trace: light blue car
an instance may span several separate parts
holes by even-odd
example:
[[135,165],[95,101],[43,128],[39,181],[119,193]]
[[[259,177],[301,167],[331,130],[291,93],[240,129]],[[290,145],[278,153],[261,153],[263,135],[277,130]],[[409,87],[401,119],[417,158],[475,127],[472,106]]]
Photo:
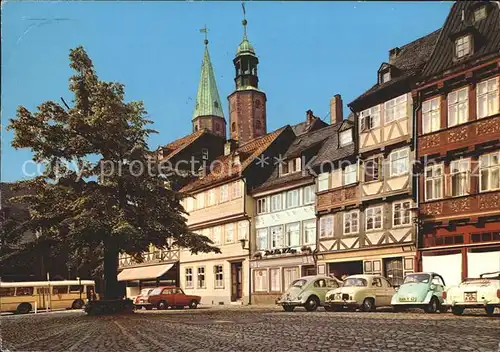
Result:
[[446,312],[447,308],[444,303],[443,293],[446,291],[444,279],[439,274],[432,272],[422,272],[420,273],[413,273],[406,276],[402,285],[398,288],[396,293],[392,296],[391,305],[395,312],[401,311],[408,308],[421,308],[427,313]]

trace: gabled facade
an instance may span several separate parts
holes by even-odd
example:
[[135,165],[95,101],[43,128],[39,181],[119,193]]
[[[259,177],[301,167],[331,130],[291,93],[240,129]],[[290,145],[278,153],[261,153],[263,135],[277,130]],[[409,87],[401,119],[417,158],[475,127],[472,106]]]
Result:
[[254,212],[252,198],[247,195],[252,189],[262,184],[272,172],[272,166],[261,161],[270,159],[284,152],[294,137],[292,128],[288,126],[237,147],[229,140],[224,155],[216,159],[212,164],[207,175],[199,178],[184,187],[182,191],[191,195],[184,200],[184,206],[189,214],[187,221],[190,229],[211,239],[220,249],[222,253],[203,253],[193,254],[188,250],[180,250],[180,284],[187,294],[201,295],[203,304],[213,304],[248,303],[250,299],[249,250],[254,245],[250,238],[251,222]]
[[419,220],[421,227],[420,254],[417,267],[424,270],[435,270],[442,274],[447,285],[455,284],[467,277],[478,277],[482,273],[500,270],[500,97],[499,91],[500,63],[500,9],[498,2],[488,1],[455,2],[445,23],[433,53],[423,72],[423,77],[413,92],[416,109],[418,144],[418,157],[421,165],[418,185],[419,209]]
[[386,275],[395,285],[401,283],[405,273],[413,272],[416,252],[415,239],[415,231],[410,210],[416,206],[412,194],[414,188],[412,176],[412,167],[415,156],[413,137],[413,106],[411,90],[433,49],[440,32],[437,31],[399,48],[395,48],[389,51],[389,62],[382,64],[377,73],[377,84],[348,105],[357,117],[360,203],[359,212],[351,215],[358,216],[360,237],[359,249],[363,251],[358,253],[363,259],[362,267],[353,263],[349,269],[370,273]]
[[273,172],[263,184],[252,191],[254,215],[251,237],[251,242],[256,244],[252,248],[251,256],[252,304],[258,304],[267,303],[272,304],[289,286],[296,279],[303,276],[316,274],[316,264],[313,253],[316,249],[316,220],[314,208],[315,198],[315,187],[313,175],[309,173],[308,167],[310,162],[314,160],[323,142],[329,138],[332,128],[314,116],[312,110],[307,110],[306,115],[306,122],[293,126],[295,137],[293,142],[284,154],[276,155]]

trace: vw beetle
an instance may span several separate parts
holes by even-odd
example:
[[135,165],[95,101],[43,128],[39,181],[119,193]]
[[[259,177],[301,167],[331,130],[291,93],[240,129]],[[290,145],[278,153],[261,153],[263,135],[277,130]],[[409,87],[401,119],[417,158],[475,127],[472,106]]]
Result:
[[422,308],[427,313],[446,312],[447,309],[444,301],[446,289],[444,279],[439,274],[432,272],[421,272],[417,273],[408,274],[405,278],[402,285],[398,288],[396,293],[392,296],[391,304],[395,312],[401,311],[407,308]]
[[336,278],[320,275],[316,276],[305,276],[293,281],[285,293],[280,298],[276,300],[276,304],[281,305],[286,312],[292,312],[297,307],[304,307],[308,311],[315,311],[320,306],[324,306],[325,294],[329,291],[342,285],[342,282]]

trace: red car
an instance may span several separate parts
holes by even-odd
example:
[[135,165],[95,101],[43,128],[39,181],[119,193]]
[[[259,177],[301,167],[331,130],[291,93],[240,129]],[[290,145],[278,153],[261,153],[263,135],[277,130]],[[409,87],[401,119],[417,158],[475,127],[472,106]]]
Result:
[[155,288],[146,298],[141,298],[138,303],[135,303],[136,308],[140,309],[140,308],[144,307],[149,310],[153,308],[162,309],[167,309],[168,307],[175,308],[183,308],[187,306],[191,309],[196,309],[201,300],[201,296],[187,295],[185,294],[182,289],[174,286],[163,286]]

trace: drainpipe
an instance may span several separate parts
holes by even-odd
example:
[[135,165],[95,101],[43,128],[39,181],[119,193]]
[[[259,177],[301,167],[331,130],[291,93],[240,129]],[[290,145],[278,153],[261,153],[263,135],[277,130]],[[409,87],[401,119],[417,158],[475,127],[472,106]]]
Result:
[[251,277],[252,277],[250,261],[251,259],[251,243],[252,223],[251,219],[248,215],[246,210],[247,190],[247,183],[245,178],[241,178],[244,184],[244,190],[243,194],[244,200],[244,216],[248,218],[247,219],[249,223],[248,234],[248,305],[251,305],[251,296],[252,292],[251,281],[252,283]]
[[[415,159],[416,163],[420,163],[420,158],[417,159],[418,155],[418,113],[421,108],[422,104],[421,97],[421,92],[417,92],[416,103],[414,107],[413,126],[413,144]],[[419,212],[417,209],[416,214],[417,218],[415,222],[415,243],[416,249],[417,267],[413,270],[420,270],[420,266],[421,261],[419,249],[420,244],[420,240],[421,230],[420,232],[421,225],[420,221],[421,221]],[[418,209],[420,205],[420,177],[421,172],[419,167],[415,184],[415,201]]]

